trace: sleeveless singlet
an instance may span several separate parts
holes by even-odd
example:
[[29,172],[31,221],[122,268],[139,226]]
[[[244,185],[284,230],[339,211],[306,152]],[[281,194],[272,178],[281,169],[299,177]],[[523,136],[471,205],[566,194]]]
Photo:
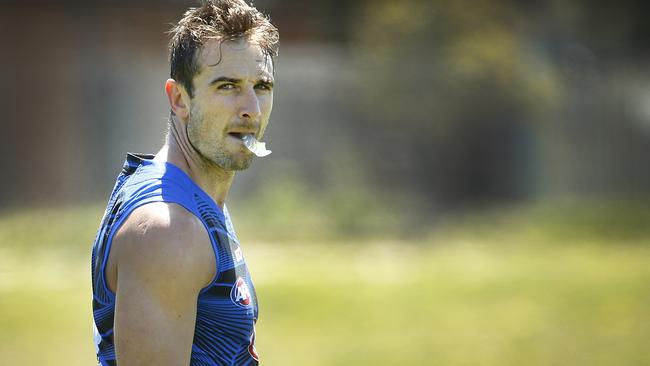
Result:
[[134,209],[150,202],[166,202],[179,204],[202,221],[209,235],[216,259],[216,274],[212,282],[200,291],[197,301],[197,315],[190,362],[190,366],[241,366],[258,365],[258,357],[255,348],[255,326],[258,316],[258,305],[255,291],[243,255],[226,209],[222,211],[209,196],[181,170],[172,164],[152,161],[153,155],[141,155],[129,154],[110,196],[107,207],[93,246],[91,266],[92,274],[94,328],[94,338],[99,366],[116,366],[113,336],[115,294],[108,288],[105,276],[105,269],[114,235],[124,221]]

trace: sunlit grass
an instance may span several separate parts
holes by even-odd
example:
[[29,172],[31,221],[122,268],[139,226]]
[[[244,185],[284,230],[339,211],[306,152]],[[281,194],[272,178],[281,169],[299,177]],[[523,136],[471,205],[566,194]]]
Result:
[[[545,236],[533,235],[528,243],[523,232],[510,236],[482,230],[479,235],[470,235],[471,231],[455,230],[448,235],[417,241],[386,240],[321,242],[301,240],[283,244],[242,239],[260,300],[257,347],[265,365],[576,365],[650,365],[650,353],[645,350],[650,333],[650,247],[646,239],[634,235],[634,241],[596,240],[573,240],[544,242]],[[94,365],[91,325],[89,249],[100,214],[97,207],[10,215],[0,220],[0,365]],[[31,231],[34,214],[43,225]]]
[[[260,351],[267,353],[269,364],[349,365],[353,364],[384,365],[637,365],[649,362],[644,340],[649,337],[650,272],[646,265],[650,252],[644,249],[619,250],[615,248],[589,247],[545,250],[541,249],[504,249],[484,246],[479,243],[461,243],[431,248],[396,242],[371,245],[353,244],[343,247],[307,246],[299,248],[266,248],[273,254],[259,252],[251,260],[263,273],[257,276],[264,316],[259,325]],[[272,262],[272,269],[262,264]]]

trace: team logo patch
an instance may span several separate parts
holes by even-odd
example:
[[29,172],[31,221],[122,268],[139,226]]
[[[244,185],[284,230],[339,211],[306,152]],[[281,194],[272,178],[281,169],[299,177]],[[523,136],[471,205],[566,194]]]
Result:
[[232,288],[231,293],[231,300],[236,304],[240,306],[245,307],[250,305],[252,301],[252,297],[249,289],[245,281],[242,277],[238,277],[235,283]]

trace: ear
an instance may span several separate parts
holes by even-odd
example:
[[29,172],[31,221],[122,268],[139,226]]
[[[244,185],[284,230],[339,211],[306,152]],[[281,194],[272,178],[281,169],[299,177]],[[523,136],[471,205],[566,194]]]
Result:
[[173,79],[168,79],[165,84],[165,92],[167,95],[172,112],[183,122],[187,121],[190,112],[189,103],[190,98],[185,89],[182,85]]

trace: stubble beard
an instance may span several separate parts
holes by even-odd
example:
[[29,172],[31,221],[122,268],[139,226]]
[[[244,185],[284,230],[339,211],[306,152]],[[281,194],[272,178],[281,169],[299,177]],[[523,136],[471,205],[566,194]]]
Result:
[[211,169],[216,168],[227,171],[238,171],[247,169],[252,163],[253,156],[249,155],[241,159],[235,159],[232,153],[228,152],[225,147],[223,140],[218,140],[212,143],[203,141],[199,126],[210,122],[205,120],[204,115],[197,105],[193,104],[191,107],[189,120],[186,129],[188,140],[193,149],[198,155],[206,168]]

